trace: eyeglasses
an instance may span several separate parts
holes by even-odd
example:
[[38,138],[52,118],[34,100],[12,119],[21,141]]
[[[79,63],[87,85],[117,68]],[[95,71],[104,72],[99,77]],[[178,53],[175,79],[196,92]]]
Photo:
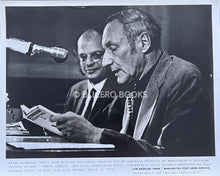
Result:
[[94,51],[96,52],[91,52],[93,53],[86,55],[88,54],[83,53],[79,54],[79,55],[80,62],[84,62],[88,59],[89,55],[90,57],[93,61],[93,62],[97,62],[101,60],[104,54],[104,52],[102,51]]

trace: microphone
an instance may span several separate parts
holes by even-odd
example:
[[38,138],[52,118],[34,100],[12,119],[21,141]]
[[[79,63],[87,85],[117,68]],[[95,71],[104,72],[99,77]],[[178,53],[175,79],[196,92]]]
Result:
[[8,38],[10,39],[6,39],[6,47],[14,51],[16,51],[27,55],[31,55],[31,56],[37,53],[46,53],[51,55],[55,60],[55,61],[60,63],[65,61],[67,58],[68,52],[66,49],[58,47],[49,47],[43,46],[36,44],[32,44],[34,43],[27,41],[29,42],[20,39],[14,38]]

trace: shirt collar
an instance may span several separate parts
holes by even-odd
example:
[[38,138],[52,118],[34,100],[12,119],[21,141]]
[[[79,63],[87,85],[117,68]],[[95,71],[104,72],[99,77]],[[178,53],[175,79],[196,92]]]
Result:
[[93,84],[89,79],[88,82],[88,91],[90,92],[93,87],[96,91],[96,92],[100,92],[103,87],[105,83],[107,78],[103,80],[96,84]]
[[158,63],[158,62],[164,53],[164,52],[159,50],[158,52],[154,53],[153,53],[150,55],[148,56],[151,57],[151,61],[153,62],[150,62],[147,64],[145,69],[141,75],[139,79],[139,82],[152,68],[153,67]]

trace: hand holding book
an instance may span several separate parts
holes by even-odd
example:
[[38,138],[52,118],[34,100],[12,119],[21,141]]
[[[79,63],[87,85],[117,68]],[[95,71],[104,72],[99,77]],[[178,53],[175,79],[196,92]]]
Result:
[[91,124],[88,120],[81,116],[75,113],[69,111],[63,114],[56,114],[55,116],[51,116],[50,119],[53,122],[57,122],[57,128],[61,131],[63,136],[69,141],[74,142],[93,143],[99,143],[99,141],[101,137],[102,129],[96,127]]

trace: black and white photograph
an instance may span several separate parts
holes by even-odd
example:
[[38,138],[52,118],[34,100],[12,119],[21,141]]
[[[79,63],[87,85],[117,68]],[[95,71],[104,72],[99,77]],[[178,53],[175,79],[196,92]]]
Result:
[[[38,5],[24,4],[4,5],[4,25],[1,29],[5,35],[3,41],[5,57],[1,63],[5,63],[5,89],[3,90],[5,118],[3,122],[6,127],[4,135],[5,154],[4,158],[9,161],[36,161],[40,160],[47,161],[67,160],[71,161],[88,159],[95,162],[97,158],[110,162],[136,159],[144,164],[143,160],[155,159],[166,160],[172,158],[191,163],[190,172],[182,172],[184,164],[180,167],[176,164],[172,167],[174,175],[204,175],[211,175],[209,159],[217,157],[216,138],[215,94],[214,51],[214,28],[213,3],[199,4],[142,4],[122,5],[116,4],[108,5],[92,4],[62,5],[49,4],[43,2]],[[139,166],[131,167],[128,175],[157,174],[153,170],[157,170],[158,175],[169,175],[169,164],[165,165],[159,164],[157,168],[143,167]],[[112,164],[107,173],[110,174],[118,171]],[[204,163],[195,164],[198,159],[204,159]],[[95,170],[89,170],[92,174],[96,175]],[[67,172],[71,175],[75,172]],[[17,173],[12,170],[11,174]],[[54,171],[50,173],[61,173]]]

